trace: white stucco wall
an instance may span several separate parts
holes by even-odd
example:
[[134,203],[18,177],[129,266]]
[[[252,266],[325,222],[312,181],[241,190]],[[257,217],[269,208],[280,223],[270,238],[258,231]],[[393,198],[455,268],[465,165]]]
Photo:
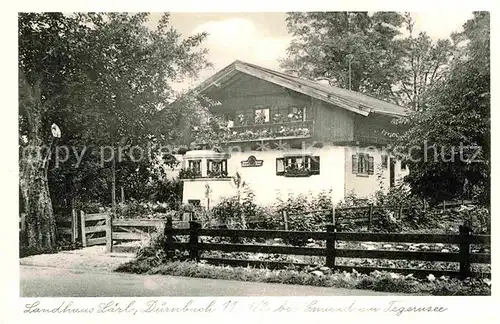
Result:
[[[264,205],[273,204],[279,195],[285,200],[290,195],[303,194],[307,196],[316,195],[324,190],[333,190],[332,198],[337,202],[343,200],[345,196],[352,192],[361,198],[371,197],[380,189],[387,191],[390,187],[390,162],[387,168],[382,168],[382,154],[389,154],[381,149],[341,146],[326,146],[322,148],[312,148],[305,150],[315,156],[320,156],[320,174],[307,177],[292,178],[276,175],[276,158],[283,157],[283,151],[272,150],[264,151],[232,151],[228,160],[228,175],[232,178],[238,172],[255,194],[255,202]],[[209,179],[203,178],[184,180],[183,197],[183,203],[188,203],[189,199],[200,200],[201,205],[206,207],[208,203],[205,193],[207,183],[210,187],[210,206],[215,205],[221,198],[236,195],[236,189],[233,182],[230,178],[225,179]],[[374,175],[369,175],[352,174],[352,155],[358,152],[367,153],[374,157]],[[397,185],[408,172],[408,169],[401,169],[401,162],[395,161],[395,181]],[[247,160],[252,154],[258,160],[263,160],[263,165],[259,167],[242,167],[241,162]],[[202,166],[207,162],[203,161]],[[184,160],[183,165],[187,165]]]
[[[387,151],[383,149],[372,147],[366,148],[345,146],[345,191],[346,195],[353,193],[362,198],[367,198],[372,197],[379,190],[388,191],[390,187],[390,161],[388,159],[387,168],[382,168],[382,155],[390,155]],[[368,175],[354,174],[352,171],[352,155],[357,153],[366,153],[374,157],[374,175]],[[401,169],[401,161],[395,161],[394,170],[395,185],[401,182],[403,177],[408,174],[408,169]]]
[[[228,162],[228,175],[233,176],[238,172],[255,194],[256,203],[265,205],[274,203],[280,193],[284,200],[290,195],[304,194],[309,195],[315,195],[324,190],[332,190],[333,201],[341,201],[344,197],[345,150],[341,146],[327,146],[322,148],[311,148],[306,150],[315,156],[320,156],[320,174],[307,177],[293,178],[276,175],[276,158],[283,157],[283,151],[270,150],[266,151],[258,151],[232,152]],[[202,179],[184,181],[183,202],[187,203],[189,199],[199,199],[202,205],[206,206],[205,191],[205,184],[208,183],[212,191],[209,204],[214,205],[221,197],[236,195],[236,190],[231,181],[216,179],[212,180]],[[263,160],[263,165],[259,167],[242,167],[241,162],[247,160],[252,154],[259,160]]]

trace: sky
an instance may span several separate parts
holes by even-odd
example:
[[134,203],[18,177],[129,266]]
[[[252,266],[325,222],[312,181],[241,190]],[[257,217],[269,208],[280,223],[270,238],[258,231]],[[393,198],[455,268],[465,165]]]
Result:
[[[194,85],[212,75],[237,59],[272,69],[279,70],[279,59],[286,56],[286,49],[291,39],[291,35],[287,31],[284,12],[260,13],[253,12],[249,13],[199,13],[191,12],[187,13],[173,12],[171,16],[171,25],[179,31],[184,37],[204,31],[210,34],[202,45],[210,51],[207,58],[213,64],[213,68],[202,71],[199,80],[188,80],[175,86],[175,90],[182,90]],[[454,31],[459,31],[465,21],[473,15],[471,11],[451,11],[439,11],[417,12],[412,13],[415,23],[415,32],[426,31],[433,39],[446,38]],[[151,18],[151,24],[154,25],[161,16],[161,13],[152,13]]]

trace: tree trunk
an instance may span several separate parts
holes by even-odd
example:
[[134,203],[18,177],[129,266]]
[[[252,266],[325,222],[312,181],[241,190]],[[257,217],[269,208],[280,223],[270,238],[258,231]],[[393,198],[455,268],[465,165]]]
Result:
[[27,146],[21,153],[20,160],[20,185],[21,197],[26,217],[26,226],[25,235],[27,247],[38,249],[52,249],[55,245],[55,222],[49,190],[47,175],[51,147],[45,144],[43,138],[41,128],[42,121],[41,114],[34,112],[31,119],[29,136]]

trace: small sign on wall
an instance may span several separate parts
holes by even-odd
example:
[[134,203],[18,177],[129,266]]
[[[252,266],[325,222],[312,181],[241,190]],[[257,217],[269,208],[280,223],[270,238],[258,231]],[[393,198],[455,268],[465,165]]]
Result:
[[246,161],[241,161],[241,166],[244,167],[259,167],[263,165],[263,160],[257,160],[255,156],[252,155],[251,157],[250,155]]

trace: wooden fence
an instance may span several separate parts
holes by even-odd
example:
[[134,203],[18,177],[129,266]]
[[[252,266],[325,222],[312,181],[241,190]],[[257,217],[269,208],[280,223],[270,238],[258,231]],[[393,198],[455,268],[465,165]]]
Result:
[[106,244],[106,250],[111,251],[108,245],[108,241],[111,242],[110,238],[111,230],[111,213],[104,213],[86,214],[81,210],[80,215],[82,238],[82,243],[83,247],[91,246],[96,245]]
[[[290,219],[295,216],[308,214],[323,213],[331,216],[330,222],[334,221],[338,225],[343,225],[347,223],[365,224],[370,231],[374,221],[378,220],[378,216],[374,214],[375,211],[380,210],[389,210],[394,212],[395,219],[402,220],[405,212],[417,208],[421,208],[425,214],[429,207],[424,201],[422,206],[407,205],[403,204],[395,205],[378,205],[368,204],[364,206],[341,207],[330,209],[306,211],[304,212],[290,213],[286,211],[282,211],[280,216],[285,230],[288,230]],[[458,202],[447,202],[443,201],[438,208],[444,211],[448,208],[454,208],[463,205],[474,205],[474,201],[465,201]],[[344,217],[342,214],[347,211],[364,212],[364,216],[348,217]],[[258,223],[258,221],[254,219],[253,223]]]
[[[468,228],[461,226],[459,234],[451,235],[417,234],[356,233],[338,232],[333,225],[327,225],[327,232],[309,232],[270,230],[246,230],[212,229],[201,228],[200,224],[194,221],[190,222],[190,227],[186,229],[174,229],[171,221],[167,221],[164,229],[165,239],[165,249],[168,255],[177,250],[189,251],[191,259],[199,261],[203,259],[212,264],[226,264],[244,266],[264,266],[276,268],[293,265],[288,262],[261,261],[218,258],[200,258],[200,251],[244,252],[293,255],[319,256],[326,258],[326,266],[335,269],[348,271],[355,269],[360,272],[370,272],[375,270],[397,272],[422,276],[431,273],[437,275],[457,276],[463,279],[472,275],[470,263],[491,263],[491,257],[489,253],[471,253],[471,244],[490,244],[490,235],[472,235]],[[361,258],[452,262],[458,262],[460,266],[460,271],[395,268],[352,266],[336,265],[336,258]],[[337,248],[336,243],[340,241],[357,242],[443,243],[458,244],[460,253],[416,251],[343,249]],[[248,244],[212,243],[204,243],[199,238],[204,236],[213,237],[275,239],[300,239],[309,238],[326,241],[326,248]],[[189,235],[189,242],[178,242],[173,238],[177,235]],[[301,268],[310,264],[305,263],[292,263]],[[491,274],[482,274],[487,276]]]
[[[82,210],[81,215],[82,243],[83,247],[98,245],[106,245],[106,252],[113,252],[115,243],[146,240],[150,238],[150,234],[165,226],[166,219],[113,219],[110,213],[85,214]],[[180,229],[189,227],[189,221],[173,221],[174,227]],[[129,249],[117,248],[121,251],[128,251]]]
[[[77,215],[76,210],[72,210],[70,215],[58,216],[57,214],[55,218],[56,222],[56,235],[61,237],[65,237],[70,239],[72,243],[75,243],[79,237],[79,230],[78,219]],[[19,222],[19,229],[21,233],[25,231],[26,227],[26,214],[21,212]]]

